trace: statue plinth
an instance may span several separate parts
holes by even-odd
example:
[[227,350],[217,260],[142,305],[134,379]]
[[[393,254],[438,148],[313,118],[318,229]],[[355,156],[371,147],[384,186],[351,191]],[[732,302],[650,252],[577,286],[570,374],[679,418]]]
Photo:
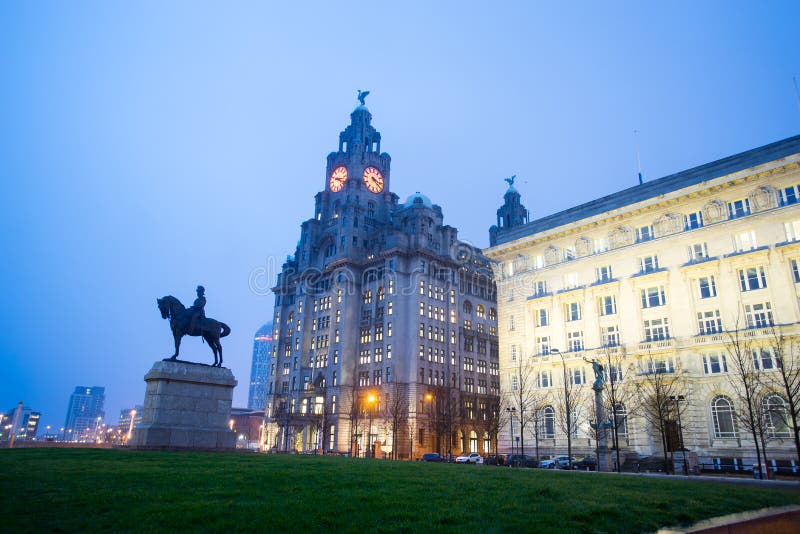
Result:
[[237,435],[228,427],[230,419],[233,391],[237,383],[230,369],[177,361],[157,361],[144,378],[147,384],[142,415],[142,423],[135,428],[129,445],[133,448],[142,449],[234,450]]

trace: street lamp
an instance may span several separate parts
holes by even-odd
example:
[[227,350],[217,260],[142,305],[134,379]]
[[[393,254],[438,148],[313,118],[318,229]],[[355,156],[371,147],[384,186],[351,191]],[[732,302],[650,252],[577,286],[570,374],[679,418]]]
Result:
[[570,396],[566,364],[564,356],[559,349],[550,347],[550,353],[554,353],[560,356],[562,364],[564,395],[567,435],[568,449],[569,467],[572,468],[571,452],[571,444],[572,418]]
[[684,474],[689,475],[688,465],[688,461],[686,455],[686,450],[684,445],[681,418],[680,402],[686,400],[683,395],[679,395],[675,396],[671,396],[670,399],[675,403],[677,414],[678,421],[679,439],[679,447],[683,457]]
[[373,458],[374,456],[371,443],[372,429],[374,410],[374,405],[376,401],[376,397],[374,394],[370,393],[367,398],[368,404],[371,406],[369,415],[370,415],[369,421],[367,449],[367,453],[369,458]]
[[514,455],[514,437],[513,420],[516,413],[516,407],[507,407],[506,410],[509,414],[510,420],[511,445],[511,454]]
[[427,392],[424,397],[426,402],[430,403],[429,414],[428,413],[429,424],[431,432],[431,437],[433,448],[436,448],[436,453],[441,451],[435,447],[435,431],[436,433],[435,425],[433,416],[435,415],[434,408],[435,410],[435,397],[431,392]]
[[133,427],[134,427],[134,422],[137,411],[136,409],[132,409],[130,412],[130,421],[129,426],[126,437],[126,443],[131,439]]

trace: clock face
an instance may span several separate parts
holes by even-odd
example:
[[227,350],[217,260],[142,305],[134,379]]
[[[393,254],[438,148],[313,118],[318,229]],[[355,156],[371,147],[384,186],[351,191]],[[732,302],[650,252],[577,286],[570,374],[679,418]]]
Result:
[[363,179],[367,189],[374,193],[378,193],[382,191],[384,186],[384,182],[382,174],[376,167],[370,166],[365,169],[363,175]]
[[330,176],[329,185],[331,191],[336,192],[340,191],[343,187],[348,177],[347,169],[343,166],[339,166],[333,170]]

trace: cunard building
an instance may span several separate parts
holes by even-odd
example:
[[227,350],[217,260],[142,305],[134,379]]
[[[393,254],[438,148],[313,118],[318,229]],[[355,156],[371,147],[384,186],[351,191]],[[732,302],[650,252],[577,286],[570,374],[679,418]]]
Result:
[[351,114],[351,122],[339,136],[338,150],[328,155],[323,190],[315,195],[314,216],[302,223],[298,248],[283,266],[275,287],[274,350],[267,387],[267,447],[279,451],[312,451],[412,459],[429,450],[442,453],[487,452],[494,449],[498,424],[499,374],[496,298],[488,260],[475,248],[458,240],[457,229],[444,224],[442,209],[418,192],[403,202],[391,190],[391,157],[381,150],[381,135],[371,124],[372,115],[362,102]]

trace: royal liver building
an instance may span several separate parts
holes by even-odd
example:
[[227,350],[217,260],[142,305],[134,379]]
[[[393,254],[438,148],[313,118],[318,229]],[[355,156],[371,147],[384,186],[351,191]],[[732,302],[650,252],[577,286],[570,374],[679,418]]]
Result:
[[351,122],[339,136],[338,150],[328,155],[323,190],[315,195],[314,217],[302,223],[300,239],[295,253],[284,265],[275,285],[274,351],[267,388],[267,448],[278,451],[320,451],[379,457],[408,458],[432,451],[441,453],[486,452],[494,450],[498,427],[499,375],[496,298],[488,260],[474,247],[458,240],[457,229],[444,224],[442,210],[421,193],[414,194],[403,203],[391,190],[391,157],[380,150],[381,135],[371,124],[372,115],[362,102],[351,114]]

